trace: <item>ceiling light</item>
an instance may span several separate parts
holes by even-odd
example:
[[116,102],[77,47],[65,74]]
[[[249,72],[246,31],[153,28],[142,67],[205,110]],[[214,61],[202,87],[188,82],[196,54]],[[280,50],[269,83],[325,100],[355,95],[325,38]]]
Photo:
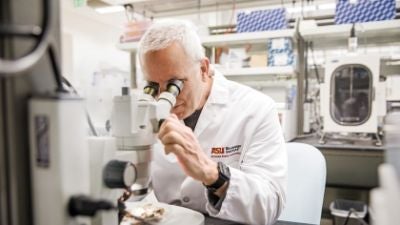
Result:
[[324,4],[318,5],[318,9],[323,10],[335,9],[336,7],[336,3],[326,3],[328,4]]
[[310,5],[312,6],[299,7],[287,8],[287,11],[290,13],[299,13],[303,11],[303,12],[307,12],[314,11],[316,10],[316,6],[314,5]]
[[118,5],[113,5],[115,6],[109,6],[96,8],[95,11],[101,14],[114,13],[118,12],[122,12],[126,9],[122,6]]

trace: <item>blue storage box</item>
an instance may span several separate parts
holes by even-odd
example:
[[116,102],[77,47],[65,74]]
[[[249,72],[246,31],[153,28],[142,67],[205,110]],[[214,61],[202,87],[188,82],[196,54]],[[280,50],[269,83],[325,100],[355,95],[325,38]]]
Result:
[[249,13],[245,12],[241,12],[237,14],[237,33],[248,32],[265,31],[272,30],[287,29],[288,23],[286,17],[286,9],[282,8],[278,8],[280,9],[262,10],[253,11]]
[[336,5],[335,22],[337,24],[343,24],[364,22],[375,21],[387,20],[394,19],[396,15],[396,4],[395,0],[359,0],[354,4],[349,2],[349,0],[339,0]]
[[267,65],[270,66],[285,66],[294,65],[295,63],[295,59],[293,51],[292,40],[289,38],[276,38],[274,39],[269,39],[267,43],[268,59]]

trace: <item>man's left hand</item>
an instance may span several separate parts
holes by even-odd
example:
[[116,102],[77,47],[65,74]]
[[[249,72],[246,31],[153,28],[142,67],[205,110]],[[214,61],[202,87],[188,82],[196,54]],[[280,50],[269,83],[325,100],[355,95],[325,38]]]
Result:
[[161,125],[158,137],[164,145],[166,154],[172,153],[175,154],[185,174],[195,179],[200,181],[206,185],[209,185],[215,182],[218,178],[218,174],[217,163],[212,160],[205,154],[193,132],[190,128],[181,123],[175,114],[171,114]]

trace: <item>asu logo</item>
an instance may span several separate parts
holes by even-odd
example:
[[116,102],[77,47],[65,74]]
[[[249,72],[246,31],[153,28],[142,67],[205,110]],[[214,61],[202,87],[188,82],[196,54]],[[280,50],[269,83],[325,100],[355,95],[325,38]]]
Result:
[[223,147],[213,147],[211,150],[211,154],[214,155],[224,154],[225,150],[225,148]]
[[239,155],[241,154],[241,150],[240,150],[242,145],[233,145],[235,146],[227,147],[212,147],[211,150],[211,158],[225,158],[230,157],[235,155]]

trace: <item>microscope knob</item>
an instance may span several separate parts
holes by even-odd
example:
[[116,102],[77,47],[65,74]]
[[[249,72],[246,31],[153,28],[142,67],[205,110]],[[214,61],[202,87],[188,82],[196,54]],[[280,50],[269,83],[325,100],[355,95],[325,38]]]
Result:
[[135,183],[137,174],[135,166],[131,163],[126,161],[111,160],[113,161],[108,162],[103,171],[103,180],[105,184],[108,188],[128,188],[134,184]]

